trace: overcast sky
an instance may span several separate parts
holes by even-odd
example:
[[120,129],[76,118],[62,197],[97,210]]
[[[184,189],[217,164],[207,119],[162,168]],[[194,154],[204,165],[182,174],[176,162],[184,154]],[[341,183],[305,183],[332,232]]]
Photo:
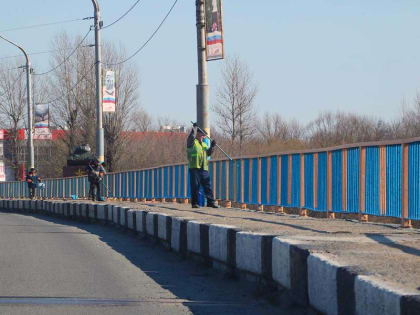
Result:
[[[403,99],[410,103],[420,90],[420,0],[277,0],[223,0],[226,55],[236,55],[248,65],[258,86],[257,107],[259,112],[278,112],[286,118],[296,118],[305,123],[315,118],[319,112],[329,110],[340,110],[377,116],[384,119],[391,119],[399,113]],[[196,35],[195,24],[195,0],[179,0],[173,12],[157,35],[143,51],[134,58],[141,81],[140,89],[142,106],[154,116],[167,116],[185,123],[195,119],[195,86],[197,82]],[[80,21],[41,27],[10,31],[5,30],[18,27],[93,16],[93,7],[90,0],[55,1],[51,0],[23,0],[2,2],[2,18],[0,22],[0,33],[21,44],[30,52],[50,50],[52,37],[59,32],[66,31],[72,35],[85,35],[92,21]],[[102,31],[102,40],[113,41],[124,46],[128,56],[138,49],[151,34],[168,11],[174,0],[143,0],[123,19],[113,26]],[[135,0],[98,0],[105,25],[111,23],[129,8]],[[223,61],[213,61],[208,64],[211,96],[213,102]],[[33,66],[38,73],[49,69],[49,54],[32,55]],[[0,41],[0,63],[10,60],[3,57],[20,54],[18,50],[5,42]],[[89,42],[94,43],[92,31]]]

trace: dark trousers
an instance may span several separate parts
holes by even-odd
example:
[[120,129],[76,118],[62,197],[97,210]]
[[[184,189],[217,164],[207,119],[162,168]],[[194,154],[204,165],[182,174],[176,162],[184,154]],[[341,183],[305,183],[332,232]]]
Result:
[[189,169],[190,175],[191,198],[192,205],[198,205],[198,200],[200,185],[203,187],[204,193],[207,200],[208,205],[214,203],[213,193],[211,188],[209,172],[202,169]]
[[90,181],[89,184],[89,191],[88,196],[89,194],[89,199],[95,200],[95,194],[96,196],[96,200],[100,201],[101,199],[101,195],[100,182],[94,181]]
[[35,195],[35,187],[28,187],[29,189],[29,193],[30,199],[33,199]]

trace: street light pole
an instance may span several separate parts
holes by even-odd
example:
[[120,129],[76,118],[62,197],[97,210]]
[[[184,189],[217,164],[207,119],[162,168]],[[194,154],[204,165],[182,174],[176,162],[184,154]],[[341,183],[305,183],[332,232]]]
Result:
[[28,134],[27,149],[29,168],[35,168],[34,157],[33,134],[33,116],[32,93],[32,89],[31,74],[32,70],[29,56],[23,47],[11,41],[4,37],[5,36],[0,35],[0,39],[1,38],[6,41],[15,46],[21,50],[25,56],[26,60],[26,64],[25,69],[26,67],[27,89],[27,101],[28,123]]
[[95,12],[94,13],[95,42],[95,53],[96,87],[97,126],[96,137],[96,156],[99,161],[102,162],[104,161],[104,133],[103,124],[102,97],[102,78],[101,71],[102,73],[101,54],[100,33],[100,29],[102,25],[100,18],[100,13],[99,6],[96,0],[92,0]]
[[208,113],[209,103],[209,88],[207,78],[207,70],[206,49],[205,26],[205,4],[204,0],[196,0],[196,16],[197,38],[198,71],[198,83],[196,87],[197,105],[197,124],[203,129],[210,135],[209,117]]

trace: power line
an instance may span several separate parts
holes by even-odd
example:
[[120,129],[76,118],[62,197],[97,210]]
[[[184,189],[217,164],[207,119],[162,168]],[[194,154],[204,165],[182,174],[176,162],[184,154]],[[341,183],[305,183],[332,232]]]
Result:
[[[86,74],[81,77],[68,91],[67,89],[67,93],[72,92],[76,86],[80,84],[87,76],[92,69],[96,64],[97,63],[93,63],[89,69],[87,70]],[[65,97],[67,95],[63,94],[62,95],[52,100],[41,102],[43,103],[38,103],[34,105],[44,104],[48,104],[53,103]]]
[[38,76],[47,74],[53,71],[59,67],[67,61],[76,51],[82,44],[85,40],[91,31],[91,29],[89,29],[85,36],[83,38],[79,43],[68,56],[63,59],[63,61],[51,69],[42,73],[34,73],[34,75],[38,75]]
[[11,31],[22,30],[31,28],[42,27],[60,24],[68,23],[72,22],[85,20],[92,19],[92,17],[88,17],[84,18],[81,18],[68,20],[64,20],[55,22],[39,24],[32,25],[20,27],[13,28],[0,30],[0,32],[6,32]]
[[161,22],[155,30],[143,45],[137,50],[136,50],[134,54],[124,60],[121,61],[116,63],[106,63],[106,65],[111,66],[119,65],[126,62],[131,59],[144,49],[153,38],[160,29],[166,20],[172,12],[174,8],[178,1],[179,0],[175,0],[173,4],[168,12]]
[[[54,52],[56,52],[64,50],[69,50],[73,48],[67,48],[65,49],[61,49],[49,50],[37,52],[32,53],[28,53],[29,56],[33,55],[46,54]],[[14,58],[21,57],[25,57],[22,54],[18,55],[8,56],[0,57],[0,61],[2,59]]]
[[137,0],[125,13],[116,20],[113,22],[107,25],[102,27],[101,29],[104,29],[110,27],[118,22],[122,19],[137,5],[141,0]]

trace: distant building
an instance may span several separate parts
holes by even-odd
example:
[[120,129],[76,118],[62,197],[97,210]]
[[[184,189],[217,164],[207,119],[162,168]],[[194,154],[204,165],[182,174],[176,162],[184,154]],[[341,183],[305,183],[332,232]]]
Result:
[[[25,175],[25,170],[27,162],[27,134],[24,128],[18,130],[16,139],[17,141],[17,146],[15,151],[13,148],[13,137],[10,130],[4,129],[0,129],[0,181],[12,181],[16,180],[15,176],[15,172],[10,162],[11,161],[17,161],[18,167],[18,179],[24,179]],[[56,140],[60,139],[65,135],[65,131],[54,129],[50,129],[50,134],[47,138],[40,136],[34,135],[34,155],[35,161],[51,159],[52,153],[52,143]]]
[[164,125],[166,126],[161,126],[160,129],[161,132],[172,132],[185,133],[186,131],[186,130],[185,126],[178,125],[176,126]]

